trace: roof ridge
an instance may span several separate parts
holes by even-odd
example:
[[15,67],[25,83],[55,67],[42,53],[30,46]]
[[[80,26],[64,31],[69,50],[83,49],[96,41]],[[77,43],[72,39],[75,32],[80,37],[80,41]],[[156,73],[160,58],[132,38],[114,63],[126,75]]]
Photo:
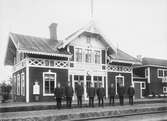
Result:
[[151,59],[158,60],[167,61],[167,59],[156,58],[150,57],[144,57],[141,59]]
[[[32,35],[23,34],[11,32],[8,34],[15,35],[28,37],[31,37],[36,38],[43,39],[52,40],[50,38],[44,37],[40,37]],[[59,41],[63,41],[61,40],[56,40]]]

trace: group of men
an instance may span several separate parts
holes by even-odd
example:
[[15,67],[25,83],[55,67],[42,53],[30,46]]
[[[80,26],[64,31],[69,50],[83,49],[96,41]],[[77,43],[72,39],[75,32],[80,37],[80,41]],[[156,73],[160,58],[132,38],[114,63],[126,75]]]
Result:
[[[57,108],[60,109],[61,107],[61,103],[64,96],[65,96],[66,100],[66,104],[67,108],[71,108],[73,93],[74,95],[74,90],[70,82],[69,82],[67,86],[64,88],[61,87],[60,83],[58,83],[56,88],[55,89],[55,96],[57,104]],[[91,83],[89,88],[87,90],[87,95],[89,99],[89,107],[94,107],[94,99],[97,94],[98,102],[98,106],[104,106],[104,98],[106,98],[105,95],[106,97],[104,86],[103,88],[101,83],[100,82],[98,88],[94,88],[93,84]],[[76,84],[75,92],[77,97],[78,107],[82,107],[82,98],[84,93],[84,89],[80,81],[79,81],[77,85]],[[109,102],[110,106],[112,103],[113,107],[115,103],[116,90],[113,83],[112,82],[108,89]],[[119,97],[120,104],[121,106],[124,105],[124,100],[125,92],[125,87],[121,84],[119,84],[117,90],[118,88],[117,92]],[[128,88],[128,89],[127,93],[129,97],[129,104],[132,105],[133,105],[133,97],[135,93],[135,91],[132,85]]]

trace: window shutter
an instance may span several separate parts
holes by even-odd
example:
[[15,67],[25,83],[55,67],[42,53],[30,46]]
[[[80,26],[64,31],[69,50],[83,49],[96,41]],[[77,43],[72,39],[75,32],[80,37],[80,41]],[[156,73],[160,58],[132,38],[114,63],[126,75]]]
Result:
[[105,50],[102,50],[102,64],[105,64],[106,59],[105,56]]
[[72,55],[71,60],[72,61],[74,61],[74,47],[73,46],[69,46],[69,50]]

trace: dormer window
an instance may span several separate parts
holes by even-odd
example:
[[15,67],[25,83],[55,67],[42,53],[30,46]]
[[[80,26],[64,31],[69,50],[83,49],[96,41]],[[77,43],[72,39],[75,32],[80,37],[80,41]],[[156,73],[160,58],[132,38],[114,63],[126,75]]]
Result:
[[95,51],[95,64],[100,64],[100,51]]
[[89,45],[91,41],[91,37],[87,37],[87,42]]
[[85,54],[85,62],[90,63],[91,63],[91,57],[92,51],[90,49],[86,49]]

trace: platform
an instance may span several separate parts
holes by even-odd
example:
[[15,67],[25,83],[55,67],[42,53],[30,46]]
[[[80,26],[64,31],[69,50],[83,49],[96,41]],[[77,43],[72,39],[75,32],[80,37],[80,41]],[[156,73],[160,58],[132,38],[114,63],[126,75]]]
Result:
[[[1,103],[0,106],[0,113],[5,112],[11,112],[24,111],[28,111],[43,110],[56,109],[56,102],[37,102],[29,103],[17,102],[14,102],[10,103]],[[142,104],[159,103],[167,103],[167,98],[157,98],[153,99],[136,99],[134,100],[134,104]],[[75,101],[73,101],[72,106],[74,108],[78,108],[77,106],[77,102]],[[83,107],[88,107],[88,101],[83,101]],[[109,102],[107,98],[106,100],[104,100],[105,107],[106,106],[110,105],[107,103]],[[115,99],[115,105],[119,105],[119,100],[117,99]],[[129,104],[128,103],[128,101],[126,98],[125,100],[125,105]],[[63,101],[63,108],[66,108],[65,103],[67,103]],[[95,106],[97,106],[97,100],[95,100]]]
[[97,119],[99,118],[112,117],[127,115],[144,114],[160,112],[167,112],[167,103],[151,103],[149,104],[136,104],[132,106],[131,105],[117,106],[112,106],[98,107],[90,108],[86,107],[82,108],[62,109],[61,110],[53,109],[48,110],[32,111],[11,112],[0,113],[0,120],[7,121],[17,121],[15,120],[24,121],[66,121],[73,120],[73,121]]

